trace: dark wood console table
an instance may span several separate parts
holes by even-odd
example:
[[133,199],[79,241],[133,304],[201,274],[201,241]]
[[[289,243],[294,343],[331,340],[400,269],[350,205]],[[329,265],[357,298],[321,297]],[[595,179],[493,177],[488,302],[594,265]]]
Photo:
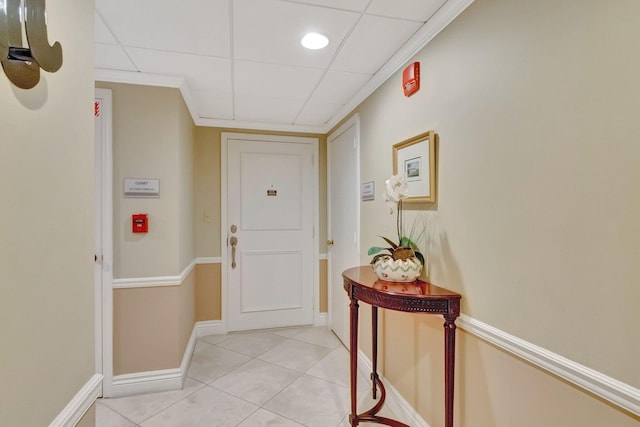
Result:
[[[409,312],[441,315],[444,317],[445,361],[445,427],[453,427],[454,376],[455,356],[455,320],[459,316],[461,295],[420,280],[407,283],[380,281],[370,265],[347,269],[343,272],[344,288],[350,299],[350,376],[351,406],[350,423],[352,427],[358,426],[360,422],[371,422],[398,427],[411,427],[399,421],[377,415],[384,405],[386,392],[377,372],[377,336],[378,308]],[[357,413],[357,372],[358,350],[358,300],[372,305],[372,344],[373,348],[371,377],[373,398],[376,398],[377,389],[380,388],[380,399],[374,407],[360,414]]]

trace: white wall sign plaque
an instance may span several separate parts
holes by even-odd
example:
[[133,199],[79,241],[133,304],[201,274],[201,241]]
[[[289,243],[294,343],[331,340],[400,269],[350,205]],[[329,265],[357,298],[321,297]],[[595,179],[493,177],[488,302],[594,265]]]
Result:
[[159,179],[135,178],[124,178],[124,197],[159,197]]

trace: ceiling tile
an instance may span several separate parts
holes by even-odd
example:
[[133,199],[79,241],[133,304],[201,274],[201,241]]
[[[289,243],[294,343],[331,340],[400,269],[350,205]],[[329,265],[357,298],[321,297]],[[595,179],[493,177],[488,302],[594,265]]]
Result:
[[94,35],[96,43],[111,44],[118,44],[117,40],[115,39],[103,20],[97,12],[95,14],[95,22]]
[[413,0],[395,0],[392,2],[388,0],[373,0],[367,10],[367,14],[372,14],[400,18],[422,22],[426,22],[440,7],[446,3],[446,0],[423,0],[419,1]]
[[229,24],[229,0],[183,0],[179,2],[150,0],[96,0],[96,8],[107,23],[114,35],[123,45],[179,52],[185,52],[217,56],[228,56],[230,51]]
[[[312,67],[325,67],[330,63],[338,47],[355,23],[360,15],[356,13],[308,5],[271,0],[237,0],[234,4],[234,54],[236,59]],[[329,46],[320,50],[308,50],[301,46],[300,41],[305,34],[311,31],[322,33],[329,38]]]
[[106,69],[130,71],[138,71],[134,65],[121,47],[116,45],[104,44],[95,43],[94,47],[95,51],[94,58],[94,66],[98,68]]
[[306,100],[311,94],[323,74],[322,69],[317,69],[241,61],[235,61],[234,70],[235,94],[296,100]]
[[292,123],[305,102],[302,101],[287,100],[275,98],[266,98],[243,95],[237,95],[235,98],[235,119],[246,121],[272,123]]
[[127,48],[127,51],[140,71],[151,73],[160,73],[173,76],[183,76],[192,91],[200,90],[227,93],[232,93],[230,60],[212,57],[135,48]]
[[360,21],[358,25],[332,64],[331,69],[337,71],[346,71],[370,74],[375,74],[378,70],[422,25],[417,22],[366,15]]
[[336,112],[340,110],[345,105],[341,104],[314,102],[309,102],[300,114],[295,121],[295,125],[303,125],[322,126],[330,120]]
[[368,4],[370,0],[299,0],[298,2],[339,9],[360,12],[364,11]]
[[324,77],[313,94],[312,101],[316,102],[329,103],[346,104],[372,76],[364,74],[345,72],[329,71]]

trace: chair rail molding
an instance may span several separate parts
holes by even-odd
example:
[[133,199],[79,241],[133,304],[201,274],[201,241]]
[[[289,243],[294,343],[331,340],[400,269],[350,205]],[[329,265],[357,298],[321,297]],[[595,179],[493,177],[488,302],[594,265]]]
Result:
[[89,380],[78,392],[74,397],[67,405],[49,425],[49,427],[62,427],[75,426],[94,403],[101,393],[102,387],[102,375],[95,373]]
[[459,327],[476,336],[549,372],[634,414],[640,415],[640,390],[591,368],[587,367],[551,351],[521,339],[472,317],[463,314],[455,321]]

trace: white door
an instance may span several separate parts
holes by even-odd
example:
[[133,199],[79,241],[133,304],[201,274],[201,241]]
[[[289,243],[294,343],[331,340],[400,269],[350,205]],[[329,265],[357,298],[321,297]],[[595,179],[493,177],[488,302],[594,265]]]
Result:
[[315,186],[314,145],[309,143],[284,142],[259,140],[255,135],[243,137],[230,137],[226,139],[227,159],[227,210],[225,235],[229,244],[226,250],[226,272],[228,295],[228,330],[243,330],[309,324],[313,323],[314,282],[315,270],[314,266]]
[[328,237],[333,243],[328,252],[329,304],[329,322],[332,329],[345,345],[349,346],[349,300],[343,286],[342,272],[346,269],[360,264],[359,245],[359,219],[360,215],[359,186],[359,122],[357,116],[328,137],[328,196],[329,200]]

